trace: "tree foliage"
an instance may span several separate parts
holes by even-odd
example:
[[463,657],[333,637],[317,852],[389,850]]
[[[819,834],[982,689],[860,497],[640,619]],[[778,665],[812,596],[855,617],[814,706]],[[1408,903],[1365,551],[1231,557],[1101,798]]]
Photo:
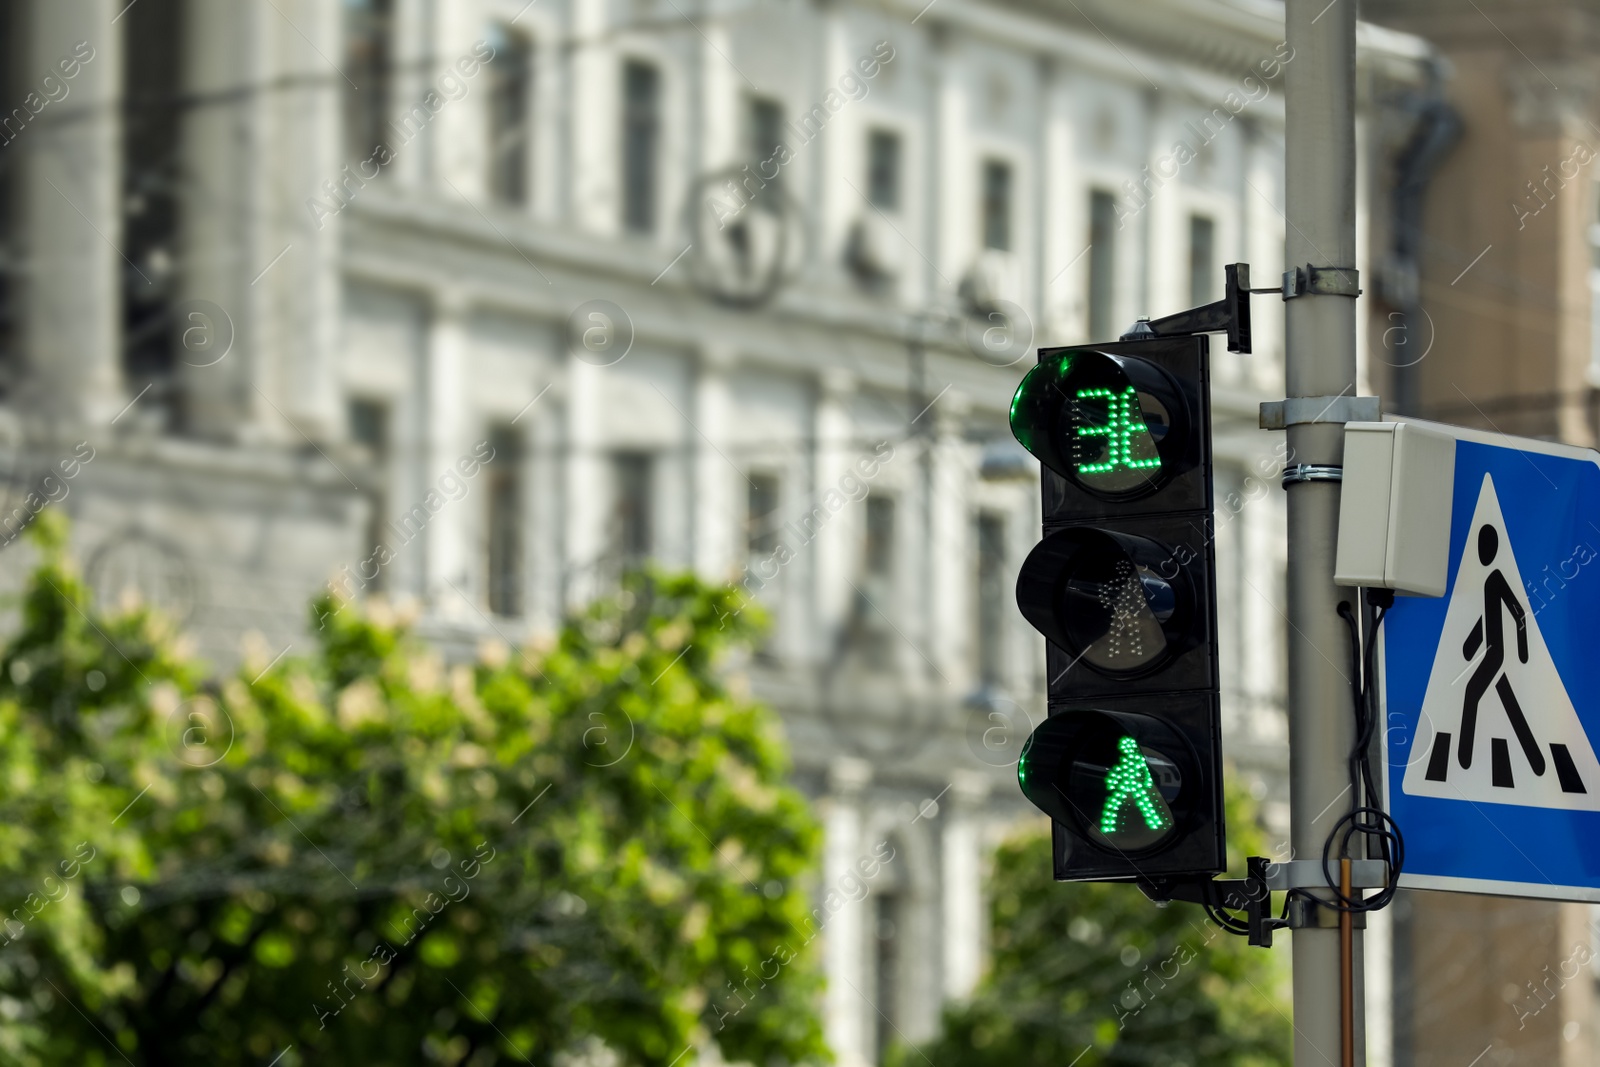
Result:
[[[1079,1067],[1257,1067],[1290,1063],[1291,1029],[1277,952],[1286,951],[1286,940],[1269,953],[1211,924],[1197,905],[1177,903],[1158,908],[1134,886],[1122,884],[1057,884],[1051,876],[1049,831],[1034,827],[1004,843],[996,853],[991,888],[991,968],[970,1000],[946,1008],[939,1038],[918,1050],[898,1050],[895,1067],[1015,1067],[1022,1064],[1075,1064]],[[1242,869],[1244,854],[1264,854],[1252,807],[1242,794],[1230,794],[1228,820],[1233,867]]]
[[42,561],[22,593],[19,627],[0,655],[0,893],[0,1062],[22,1064],[263,1063],[292,1045],[279,1063],[548,1063],[598,1037],[626,1063],[668,1065],[689,1046],[717,1042],[726,1058],[766,1064],[826,1058],[814,1007],[821,978],[808,958],[788,958],[736,1014],[717,1007],[802,926],[820,832],[792,786],[774,716],[725,684],[721,663],[754,633],[736,593],[680,577],[638,575],[539,649],[485,648],[476,664],[446,665],[391,616],[325,598],[314,605],[315,649],[260,650],[234,675],[210,678],[150,611],[100,616],[64,551],[64,526],[46,513],[34,530]]

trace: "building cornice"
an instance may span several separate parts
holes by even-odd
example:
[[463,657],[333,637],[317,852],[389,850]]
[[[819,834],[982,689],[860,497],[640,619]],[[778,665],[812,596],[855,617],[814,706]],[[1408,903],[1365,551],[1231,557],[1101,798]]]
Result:
[[[941,0],[936,17],[968,34],[990,37],[1016,47],[1083,59],[1085,43],[1097,53],[1102,72],[1137,83],[1172,89],[1189,88],[1174,60],[1230,80],[1245,77],[1285,39],[1283,4],[1277,0],[1051,0]],[[1432,47],[1420,37],[1364,22],[1358,24],[1358,69],[1403,82],[1421,81]]]

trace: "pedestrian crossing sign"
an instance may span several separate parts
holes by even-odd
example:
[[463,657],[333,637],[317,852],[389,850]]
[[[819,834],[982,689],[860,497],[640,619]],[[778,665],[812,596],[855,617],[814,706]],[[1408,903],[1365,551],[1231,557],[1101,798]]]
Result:
[[1402,886],[1600,902],[1600,645],[1600,455],[1590,450],[1449,427],[1456,449],[1446,594],[1440,598],[1399,597],[1382,625],[1380,651],[1387,804],[1407,840]]

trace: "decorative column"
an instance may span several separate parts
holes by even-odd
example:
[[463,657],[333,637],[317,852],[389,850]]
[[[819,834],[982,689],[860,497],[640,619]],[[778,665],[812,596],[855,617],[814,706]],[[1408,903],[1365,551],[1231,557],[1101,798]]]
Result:
[[471,54],[475,41],[483,40],[484,26],[480,12],[469,4],[439,4],[433,11],[434,26],[419,41],[417,66],[422,80],[418,98],[435,91],[446,101],[434,121],[435,137],[427,149],[435,156],[429,173],[438,175],[441,195],[451,200],[457,200],[456,190],[473,199],[487,199],[488,190],[487,144],[489,84],[500,56],[479,68],[475,75],[468,79],[452,66],[460,59]]
[[924,299],[931,303],[942,296],[940,274],[954,287],[973,263],[979,226],[976,216],[976,161],[968,140],[969,118],[964,64],[947,25],[936,22],[930,29],[935,60],[934,117],[934,188],[930,202],[935,208],[924,232],[930,236],[933,246],[923,287]]
[[[283,194],[270,167],[248,167],[235,193],[240,209],[240,275],[239,308],[228,308],[235,332],[235,347],[226,359],[237,364],[240,421],[233,431],[247,445],[274,438],[282,420],[257,390],[274,388],[267,366],[274,307],[267,281],[250,284],[290,238],[275,242],[285,230],[296,235],[311,217],[304,203],[283,207]],[[238,24],[251,38],[245,66],[235,73],[249,84],[261,84],[283,73],[283,58],[272,23],[282,24],[280,16],[263,0],[240,0]],[[248,160],[272,159],[275,104],[271,94],[257,94],[238,105],[241,154]],[[280,220],[279,211],[292,212]],[[294,211],[306,212],[304,221]]]
[[[1189,231],[1179,155],[1173,151],[1179,140],[1202,153],[1222,154],[1229,138],[1221,136],[1211,145],[1194,145],[1196,138],[1179,121],[1175,109],[1168,108],[1159,97],[1148,93],[1145,98],[1150,136],[1146,154],[1153,192],[1140,193],[1150,199],[1138,218],[1143,251],[1142,303],[1134,309],[1135,315],[1159,316],[1191,306],[1187,275]],[[1201,165],[1191,160],[1188,166],[1196,169]]]
[[946,814],[942,821],[943,951],[943,997],[948,1000],[966,998],[974,989],[982,969],[983,936],[985,928],[982,897],[982,811],[990,783],[984,775],[968,770],[956,770],[946,800]]
[[740,158],[743,152],[740,102],[743,85],[738,73],[725,57],[733,54],[734,46],[726,24],[720,20],[704,25],[705,34],[700,42],[698,95],[693,112],[698,127],[690,143],[697,158],[692,159],[691,166],[697,166],[699,173],[690,177],[695,177],[745,161]]
[[729,581],[737,564],[736,535],[744,509],[740,505],[740,491],[747,483],[730,464],[733,455],[726,440],[731,405],[728,372],[737,358],[733,349],[715,341],[701,346],[694,388],[694,445],[692,537],[693,565],[699,576],[711,582]]
[[571,32],[575,42],[569,54],[573,80],[568,91],[570,148],[569,219],[586,230],[606,234],[619,232],[621,221],[622,190],[620,184],[621,103],[621,73],[614,46],[606,42],[607,17],[605,0],[574,0],[570,6]]
[[866,1036],[873,1031],[866,1023],[873,1009],[863,997],[865,932],[862,902],[846,903],[830,915],[826,909],[827,900],[841,898],[845,879],[856,874],[854,864],[861,854],[862,818],[862,793],[871,779],[872,767],[866,761],[850,757],[837,757],[829,768],[829,795],[825,800],[825,845],[822,914],[828,917],[824,936],[824,967],[827,980],[823,1023],[825,1035],[841,1067],[863,1067],[868,1061]]
[[[177,369],[185,398],[184,427],[189,433],[216,440],[238,439],[250,400],[245,329],[250,326],[248,252],[251,248],[249,194],[256,157],[246,141],[253,116],[247,93],[245,98],[225,106],[190,107],[181,110],[181,165],[187,187],[180,218],[180,274],[175,329],[178,333]],[[191,4],[184,8],[183,91],[198,96],[215,96],[251,84],[261,40],[252,30],[256,14],[248,4]]]
[[1083,247],[1082,195],[1079,186],[1073,140],[1074,127],[1069,114],[1060,61],[1052,56],[1040,59],[1040,125],[1035,194],[1039,221],[1039,259],[1035,266],[1037,277],[1034,332],[1035,339],[1074,337],[1071,294],[1081,292],[1081,262],[1067,270]]
[[[843,509],[817,533],[811,546],[814,599],[812,632],[816,643],[805,652],[810,660],[823,660],[828,656],[833,640],[849,617],[855,593],[849,582],[856,580],[857,552],[852,551],[859,543],[862,507],[853,504]],[[810,493],[794,511],[802,519],[812,508],[817,507],[828,490],[838,487],[857,456],[872,453],[866,443],[854,440],[854,426],[847,403],[857,384],[850,372],[829,369],[820,375],[814,421],[815,453],[813,459],[814,478]],[[796,553],[804,554],[805,550],[795,544]]]
[[611,504],[611,482],[602,450],[605,444],[599,426],[606,369],[570,356],[567,365],[566,429],[567,433],[566,487],[565,498],[566,544],[564,582],[567,609],[577,609],[589,601],[599,589],[599,565],[609,550],[606,521]]
[[[330,70],[330,57],[340,57],[342,6],[307,0],[279,0],[259,24],[269,36],[275,61],[269,74],[296,86],[256,113],[255,120],[265,123],[261,138],[263,157],[273,160],[274,179],[260,184],[262,214],[269,220],[244,267],[259,319],[257,387],[270,403],[258,409],[264,422],[277,425],[272,436],[291,446],[304,446],[304,435],[314,440],[331,440],[342,434],[341,392],[337,384],[336,359],[342,301],[342,274],[339,263],[340,235],[346,212],[312,211],[310,201],[337,204],[328,191],[342,181],[341,102],[347,84]],[[295,116],[293,123],[277,122],[277,108],[289,108]]]
[[[846,163],[853,155],[843,148],[852,123],[849,115],[842,113],[813,135],[809,125],[791,127],[803,146],[790,145],[801,153],[815,153],[814,172],[818,182],[813,188],[818,214],[817,229],[819,244],[824,256],[837,256],[851,219],[870,209],[850,184],[864,191],[863,178],[846,170]],[[843,4],[831,0],[818,6],[822,46],[819,51],[821,67],[812,100],[822,101],[844,72],[852,70],[856,56],[850,54],[849,31]],[[804,137],[815,137],[804,143]]]
[[[120,359],[121,311],[120,277],[130,267],[121,257],[121,127],[119,102],[123,67],[122,29],[112,23],[121,6],[113,0],[40,0],[28,5],[24,78],[33,87],[46,77],[70,87],[71,103],[49,103],[36,91],[28,93],[19,113],[33,117],[24,127],[6,126],[3,137],[22,143],[7,149],[20,165],[19,227],[29,268],[21,310],[22,342],[33,381],[23,394],[35,411],[51,420],[103,426],[123,408]],[[64,82],[63,60],[77,75]],[[51,432],[73,432],[58,425]]]
[[[535,629],[553,631],[559,628],[566,605],[563,594],[567,561],[566,529],[561,517],[568,514],[565,472],[569,390],[565,381],[556,381],[542,400],[522,416],[519,425],[527,425],[531,446],[529,470],[530,496],[528,514],[530,537],[529,573],[533,582],[527,618]],[[542,364],[548,370],[554,371],[550,364]]]
[[922,587],[927,593],[921,616],[925,621],[919,639],[928,656],[939,666],[944,682],[935,675],[932,680],[943,699],[953,702],[972,688],[971,679],[973,618],[972,593],[975,562],[972,541],[972,483],[963,459],[962,428],[971,405],[966,396],[952,387],[921,419],[931,423],[931,498],[927,503],[929,522]]
[[[422,503],[431,514],[426,535],[425,589],[430,607],[445,618],[475,619],[482,600],[480,574],[472,549],[471,531],[478,526],[470,520],[475,511],[483,508],[481,481],[461,479],[455,465],[477,440],[469,423],[465,392],[467,342],[465,318],[469,308],[462,293],[446,289],[435,295],[427,336],[425,410],[427,447],[420,476],[425,489]],[[464,482],[463,496],[456,500],[441,491],[441,478],[446,486]],[[456,475],[454,480],[445,478],[448,471]]]

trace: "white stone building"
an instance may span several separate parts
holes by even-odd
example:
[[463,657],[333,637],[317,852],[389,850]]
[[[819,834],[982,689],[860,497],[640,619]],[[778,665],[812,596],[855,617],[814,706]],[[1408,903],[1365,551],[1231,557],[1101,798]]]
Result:
[[[1223,262],[1250,261],[1262,286],[1283,268],[1282,9],[1267,0],[882,0],[16,0],[0,28],[4,426],[14,489],[79,439],[97,451],[64,500],[96,587],[109,596],[131,582],[184,618],[209,656],[226,661],[251,629],[277,648],[308,643],[305,600],[336,571],[423,606],[427,634],[465,651],[481,636],[548,629],[634,557],[755,583],[776,624],[753,681],[786,718],[801,780],[828,828],[823,889],[848,885],[854,861],[887,838],[897,855],[826,928],[827,1033],[844,1064],[874,1063],[889,1039],[929,1037],[942,1000],[968,992],[982,970],[984,846],[1026,810],[1010,779],[1023,719],[1043,713],[1043,643],[1012,608],[1013,575],[1038,533],[1037,483],[1007,433],[1007,403],[1034,346],[1113,337],[1135,320],[1219,298]],[[1226,746],[1284,824],[1283,504],[1255,407],[1282,392],[1282,312],[1260,298],[1253,356],[1214,348],[1218,498],[1243,504],[1218,533]],[[1365,86],[1416,79],[1419,43],[1363,27]],[[449,472],[475,446],[496,457],[471,479]]]

